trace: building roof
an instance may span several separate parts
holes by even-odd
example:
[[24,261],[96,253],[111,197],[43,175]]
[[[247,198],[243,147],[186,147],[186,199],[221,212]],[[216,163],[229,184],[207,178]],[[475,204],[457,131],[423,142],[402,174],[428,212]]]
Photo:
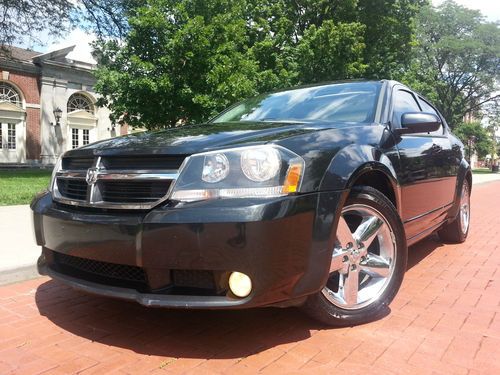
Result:
[[25,49],[13,46],[1,46],[0,48],[4,50],[6,52],[0,53],[0,54],[4,54],[6,53],[11,55],[6,58],[20,61],[32,63],[33,56],[34,57],[42,54],[41,52],[33,51],[34,50]]
[[40,69],[44,70],[44,66],[51,66],[64,69],[68,69],[82,72],[89,73],[95,68],[95,64],[73,60],[67,56],[75,47],[75,45],[70,46],[44,53],[14,46],[0,45],[0,65],[8,68],[30,72],[36,72]]

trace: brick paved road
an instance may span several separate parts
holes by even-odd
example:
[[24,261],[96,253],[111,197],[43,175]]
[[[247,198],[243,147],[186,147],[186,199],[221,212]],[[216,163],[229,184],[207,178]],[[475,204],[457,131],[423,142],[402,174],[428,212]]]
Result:
[[200,374],[227,373],[248,374],[260,371],[267,373],[337,373],[428,374],[500,374],[500,182],[475,187],[472,200],[472,227],[469,240],[463,245],[444,245],[435,238],[429,239],[411,248],[410,263],[403,286],[392,305],[390,315],[376,322],[358,327],[339,329],[325,329],[293,309],[266,309],[228,312],[151,310],[134,304],[86,295],[67,288],[56,282],[43,278],[0,288],[0,374],[67,374],[142,373],[187,372]]

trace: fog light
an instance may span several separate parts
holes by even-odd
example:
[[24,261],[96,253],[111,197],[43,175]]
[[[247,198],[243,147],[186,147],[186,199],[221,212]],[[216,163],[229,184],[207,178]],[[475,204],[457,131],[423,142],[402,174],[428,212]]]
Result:
[[232,272],[229,278],[229,286],[233,294],[241,298],[246,297],[249,295],[252,289],[252,283],[250,277],[243,273],[237,272]]

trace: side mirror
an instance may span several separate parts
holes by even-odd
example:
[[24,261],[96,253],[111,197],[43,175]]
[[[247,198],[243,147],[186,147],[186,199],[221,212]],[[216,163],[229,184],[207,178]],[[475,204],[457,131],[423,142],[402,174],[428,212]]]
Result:
[[437,115],[431,113],[417,112],[410,112],[408,113],[404,113],[401,118],[401,128],[394,129],[394,133],[398,135],[405,134],[422,133],[431,132],[435,131],[439,129],[441,125],[441,121]]

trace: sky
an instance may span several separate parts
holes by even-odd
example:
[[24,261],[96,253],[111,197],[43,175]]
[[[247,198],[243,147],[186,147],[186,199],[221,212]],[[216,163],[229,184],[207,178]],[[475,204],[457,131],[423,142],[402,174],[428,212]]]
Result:
[[[497,0],[454,0],[459,4],[471,9],[475,9],[480,10],[483,15],[490,21],[494,22],[495,21],[500,21],[500,2]],[[432,3],[435,7],[445,1],[443,0],[432,0]]]
[[95,64],[96,62],[93,58],[91,54],[92,48],[91,50],[90,44],[96,37],[92,34],[87,33],[83,30],[78,28],[72,30],[65,38],[59,41],[54,41],[43,50],[41,49],[36,49],[42,52],[47,52],[52,51],[63,48],[68,46],[75,45],[75,47],[73,51],[67,55],[67,58],[79,61],[89,62]]
[[[68,58],[75,60],[93,63],[96,61],[92,58],[90,44],[95,38],[95,36],[80,29],[73,29],[68,35],[63,38],[56,40],[48,36],[40,36],[45,45],[38,45],[32,46],[27,43],[20,46],[25,48],[29,47],[41,52],[47,52],[57,50],[72,45],[76,46],[73,52],[68,55]],[[489,21],[500,21],[500,4],[499,0],[454,0],[458,3],[472,9],[478,9],[486,16]],[[432,0],[432,4],[436,6],[442,3],[445,0]]]

